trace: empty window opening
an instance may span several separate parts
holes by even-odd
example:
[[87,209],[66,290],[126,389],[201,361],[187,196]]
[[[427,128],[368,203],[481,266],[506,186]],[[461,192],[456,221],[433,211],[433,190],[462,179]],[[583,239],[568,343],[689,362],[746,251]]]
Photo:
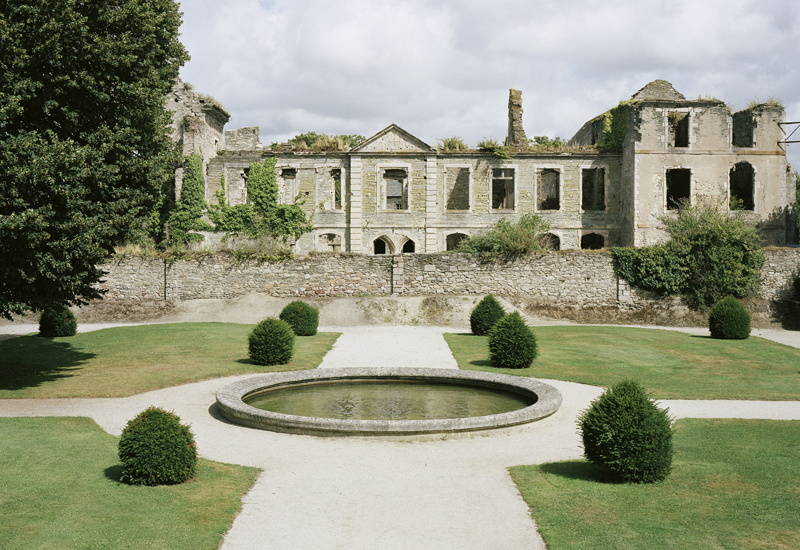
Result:
[[383,176],[386,192],[386,210],[408,210],[408,194],[407,175],[405,170],[401,169],[386,169]]
[[674,147],[689,147],[689,122],[690,118],[688,113],[672,112],[668,114],[670,144]]
[[415,251],[415,245],[414,241],[410,240],[406,240],[402,247],[402,253],[414,253]]
[[297,169],[295,168],[283,168],[281,171],[281,176],[285,179],[293,179],[295,178],[297,173]]
[[342,208],[342,173],[341,169],[332,169],[331,174],[333,190],[333,207],[338,210]]
[[546,233],[542,238],[542,247],[547,250],[553,250],[557,251],[560,250],[560,238],[558,235],[551,233]]
[[446,251],[452,251],[457,249],[461,243],[463,241],[469,237],[465,234],[459,233],[454,233],[447,236],[446,241]]
[[330,233],[318,235],[318,250],[324,252],[340,253],[342,250],[342,236],[335,234]]
[[680,208],[681,202],[686,201],[690,199],[691,185],[691,169],[668,169],[666,173],[666,180],[667,192],[666,196],[667,210],[676,210]]
[[514,199],[515,192],[514,169],[507,168],[501,169],[494,168],[492,171],[492,209],[505,209],[512,210],[515,208]]
[[581,236],[581,249],[590,250],[596,250],[604,248],[605,240],[603,235],[596,233],[589,233]]
[[394,254],[394,248],[391,242],[384,237],[380,237],[373,242],[373,250],[375,255]]
[[730,171],[729,177],[730,187],[730,193],[729,206],[731,210],[754,210],[754,169],[748,162],[739,162]]
[[753,133],[754,135],[755,122],[751,111],[741,111],[733,114],[733,129],[732,144],[736,147],[746,147],[750,148],[754,146]]
[[469,168],[448,168],[446,175],[446,191],[447,195],[446,210],[469,210],[470,206],[470,172]]
[[582,208],[584,211],[601,210],[605,210],[605,171],[602,167],[592,169],[582,169]]
[[296,186],[297,169],[287,167],[281,169],[281,176],[283,180],[283,191],[284,203],[290,204],[294,202],[297,193]]
[[540,210],[558,210],[560,207],[560,172],[555,169],[541,169],[539,173],[537,191],[537,208]]

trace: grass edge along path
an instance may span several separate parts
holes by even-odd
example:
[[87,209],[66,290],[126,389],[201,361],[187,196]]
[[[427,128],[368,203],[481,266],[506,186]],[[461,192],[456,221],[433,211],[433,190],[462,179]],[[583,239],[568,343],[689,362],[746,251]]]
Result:
[[800,421],[681,419],[676,423],[674,469],[664,482],[646,485],[610,483],[604,480],[599,469],[585,461],[568,461],[510,468],[511,476],[528,505],[549,550],[605,549],[622,550],[709,548],[800,548],[800,446]]
[[157,487],[132,486],[119,482],[121,467],[117,454],[118,438],[104,432],[89,418],[46,417],[42,418],[0,418],[0,430],[5,437],[0,449],[0,507],[3,511],[3,520],[0,524],[0,545],[10,548],[123,548],[216,549],[242,507],[242,496],[250,490],[259,474],[259,469],[199,459],[197,476],[183,484]]
[[490,364],[488,349],[488,337],[462,333],[445,333],[444,337],[461,369],[482,371],[567,381],[607,387],[625,379],[635,378],[658,399],[800,400],[800,350],[753,336],[745,340],[720,340],[673,331],[622,327],[580,326],[532,327],[538,341],[539,355],[527,369],[497,369]]
[[118,327],[83,333],[67,338],[47,338],[31,335],[0,341],[0,398],[84,398],[125,397],[149,391],[210,379],[241,374],[278,372],[316,368],[341,334],[321,332],[313,336],[296,337],[294,355],[288,364],[265,367],[252,364],[249,358],[247,338],[254,325],[226,323],[176,323]]

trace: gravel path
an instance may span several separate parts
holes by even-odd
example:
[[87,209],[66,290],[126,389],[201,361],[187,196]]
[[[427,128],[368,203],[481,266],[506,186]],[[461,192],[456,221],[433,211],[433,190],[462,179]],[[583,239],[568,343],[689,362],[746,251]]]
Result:
[[[0,400],[0,416],[88,416],[108,432],[118,436],[128,419],[152,404],[172,410],[192,426],[201,456],[214,460],[259,467],[264,470],[252,490],[244,498],[244,506],[221,546],[227,549],[418,549],[539,549],[546,548],[506,468],[511,466],[581,458],[582,453],[574,418],[602,391],[596,387],[560,381],[546,381],[561,390],[565,400],[557,414],[530,425],[487,434],[432,438],[426,441],[362,438],[328,438],[272,433],[227,424],[214,413],[215,390],[243,376],[237,376],[169,388],[120,399]],[[440,334],[453,328],[384,326],[380,327],[331,327],[324,329],[344,332],[320,367],[408,365],[418,367],[457,368],[454,360]],[[800,419],[800,402],[684,401],[662,401],[676,417],[722,417]],[[797,332],[779,337],[800,348]],[[12,328],[23,334],[37,330],[14,324],[1,330]],[[111,326],[81,326],[82,330]]]

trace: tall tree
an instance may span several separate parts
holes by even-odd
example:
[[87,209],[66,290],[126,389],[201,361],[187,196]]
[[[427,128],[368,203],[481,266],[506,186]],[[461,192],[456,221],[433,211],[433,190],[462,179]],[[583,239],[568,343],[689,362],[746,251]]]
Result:
[[189,55],[177,39],[181,15],[174,0],[17,0],[0,2],[0,259],[0,316],[8,318],[13,314],[41,310],[52,304],[81,304],[100,295],[94,286],[102,277],[99,266],[146,216],[180,160],[166,130],[170,118],[164,107],[164,98]]

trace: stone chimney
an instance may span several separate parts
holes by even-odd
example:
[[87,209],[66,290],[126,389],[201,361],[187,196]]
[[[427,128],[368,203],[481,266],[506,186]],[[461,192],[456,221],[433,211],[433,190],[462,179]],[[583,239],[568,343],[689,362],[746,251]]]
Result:
[[509,93],[508,112],[508,134],[506,140],[506,145],[512,147],[518,147],[527,146],[527,139],[523,128],[522,121],[523,108],[522,107],[522,91],[512,88]]

